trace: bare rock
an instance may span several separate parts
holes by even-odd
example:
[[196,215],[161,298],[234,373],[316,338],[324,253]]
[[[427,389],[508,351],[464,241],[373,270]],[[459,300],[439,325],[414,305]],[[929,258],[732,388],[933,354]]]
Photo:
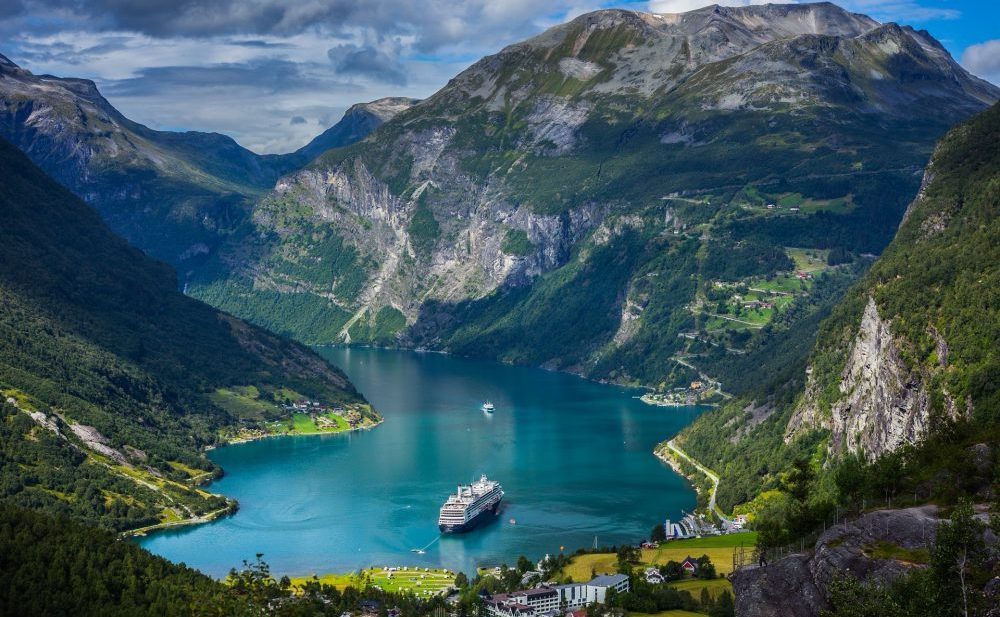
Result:
[[809,565],[810,558],[806,555],[792,555],[773,564],[762,567],[753,567],[737,571],[732,578],[735,595],[735,614],[742,617],[813,617],[828,606],[824,598],[824,593],[818,588],[813,580]]

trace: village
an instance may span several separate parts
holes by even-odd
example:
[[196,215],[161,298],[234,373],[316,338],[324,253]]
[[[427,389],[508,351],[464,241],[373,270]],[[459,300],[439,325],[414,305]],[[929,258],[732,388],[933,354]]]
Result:
[[651,405],[671,407],[702,405],[716,405],[725,396],[721,389],[721,384],[697,380],[686,387],[682,386],[674,388],[666,392],[649,392],[639,397],[643,402]]
[[264,398],[257,389],[249,388],[219,389],[212,398],[215,403],[239,418],[234,426],[226,428],[220,435],[221,442],[230,444],[241,443],[276,436],[288,436],[333,433],[369,428],[376,423],[365,414],[361,404],[332,404],[299,396],[289,397],[275,401]]

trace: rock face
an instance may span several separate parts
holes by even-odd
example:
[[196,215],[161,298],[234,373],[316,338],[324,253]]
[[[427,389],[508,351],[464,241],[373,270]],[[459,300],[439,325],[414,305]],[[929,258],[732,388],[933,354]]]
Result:
[[[320,155],[307,169],[286,176],[255,206],[252,251],[245,236],[221,252],[221,267],[191,279],[189,292],[245,317],[313,343],[351,341],[433,348],[576,371],[599,379],[658,384],[667,372],[682,329],[695,327],[685,307],[696,301],[699,264],[706,253],[731,251],[749,235],[765,238],[778,253],[803,229],[844,225],[836,240],[853,252],[879,252],[918,186],[912,171],[925,164],[935,138],[951,121],[963,118],[996,99],[1000,90],[966,73],[929,35],[822,4],[714,7],[668,16],[610,9],[589,13],[478,61],[432,96],[397,114],[362,142]],[[821,178],[839,178],[831,191],[851,196],[855,214],[823,220],[802,214],[765,220],[747,213],[744,194],[768,193],[775,177],[784,177],[782,191],[810,194]],[[870,215],[886,224],[877,233],[861,220]]]
[[[822,412],[815,398],[815,383],[807,387],[807,397],[790,420],[786,433],[786,442],[790,442],[801,430],[819,425],[831,431],[830,448],[836,452],[862,452],[869,461],[906,444],[917,442],[926,435],[930,418],[930,399],[921,373],[908,367],[888,321],[882,319],[873,298],[869,299],[839,384],[840,397],[828,413]],[[956,408],[953,401],[948,408]]]
[[977,412],[990,413],[996,362],[985,352],[996,339],[1000,318],[982,290],[991,289],[989,266],[995,259],[996,243],[995,214],[989,203],[1000,168],[1000,159],[993,144],[1000,132],[1000,108],[996,106],[955,129],[941,142],[925,172],[919,192],[908,208],[896,237],[866,277],[850,293],[822,330],[807,374],[805,394],[792,413],[785,432],[785,443],[816,427],[829,430],[831,452],[863,452],[868,461],[923,439],[934,422],[974,417]]
[[920,555],[933,542],[940,519],[935,505],[899,510],[885,510],[869,513],[852,522],[832,527],[821,536],[810,554],[793,555],[762,567],[753,567],[740,570],[733,575],[736,614],[740,617],[814,617],[827,607],[826,596],[830,583],[838,576],[852,576],[868,582],[888,582],[922,565],[905,560],[870,556],[876,546],[892,546],[901,555]]
[[738,572],[732,578],[735,597],[735,614],[741,617],[813,617],[827,606],[822,593],[811,578],[809,571],[809,557],[802,555],[793,555],[766,567],[745,569]]

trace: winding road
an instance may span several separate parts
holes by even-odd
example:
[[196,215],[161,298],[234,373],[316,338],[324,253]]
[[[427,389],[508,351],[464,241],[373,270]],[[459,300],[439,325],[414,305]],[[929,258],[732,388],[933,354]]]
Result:
[[690,463],[707,476],[712,481],[713,485],[709,493],[709,510],[715,512],[718,517],[726,523],[732,522],[721,510],[717,505],[716,500],[716,496],[720,480],[719,476],[698,462],[674,444],[674,440],[672,439],[665,444],[673,452]]

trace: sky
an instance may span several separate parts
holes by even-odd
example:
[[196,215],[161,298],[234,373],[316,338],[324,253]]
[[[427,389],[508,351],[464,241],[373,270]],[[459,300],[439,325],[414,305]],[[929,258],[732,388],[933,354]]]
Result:
[[[246,147],[263,154],[292,151],[339,120],[349,105],[386,96],[427,97],[479,58],[593,9],[615,7],[654,12],[683,12],[713,3],[701,0],[0,0],[0,52],[33,73],[94,79],[102,93],[129,118],[157,129],[215,131],[230,135]],[[843,0],[837,3],[848,10],[930,31],[970,72],[1000,85],[1000,0]],[[760,4],[761,0],[716,0],[725,5]]]

